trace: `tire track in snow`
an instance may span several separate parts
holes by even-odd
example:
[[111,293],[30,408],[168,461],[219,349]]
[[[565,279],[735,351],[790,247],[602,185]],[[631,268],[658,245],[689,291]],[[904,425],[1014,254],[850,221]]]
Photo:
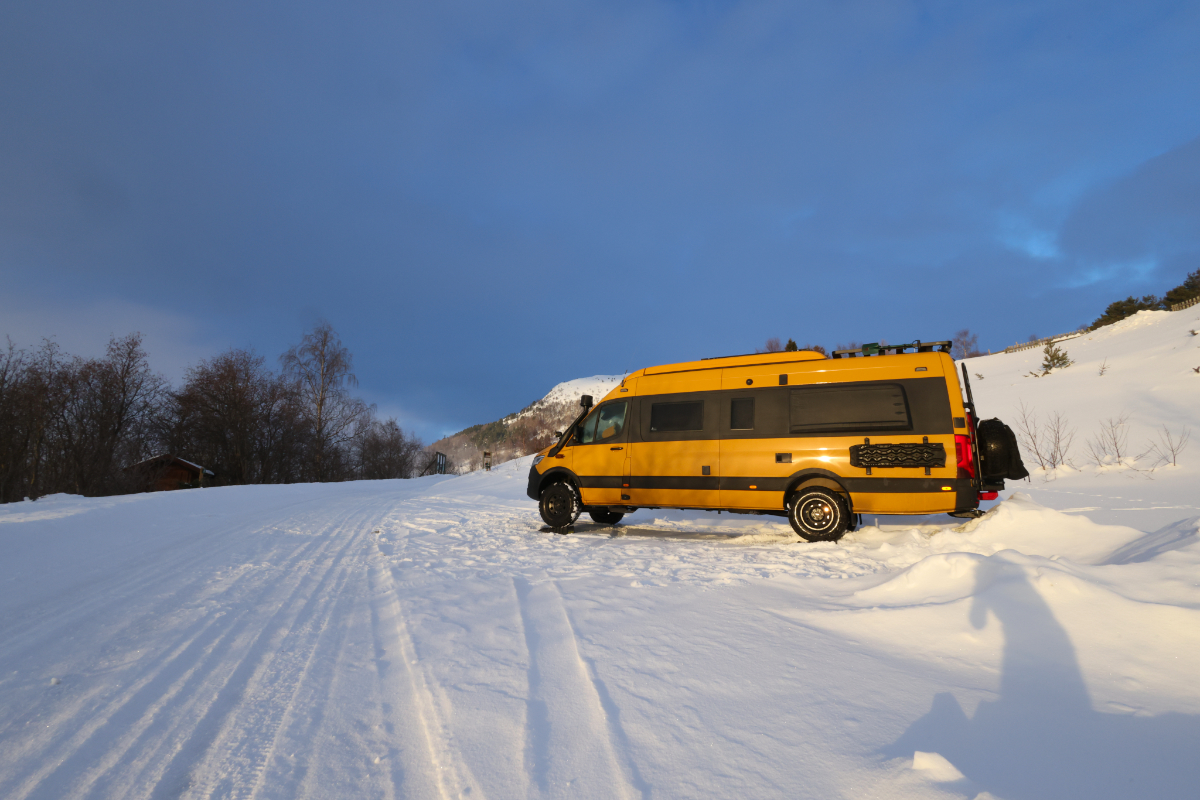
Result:
[[[278,729],[252,795],[296,800],[314,795],[324,796],[323,785],[312,791],[312,767],[326,767],[320,748],[325,729],[327,708],[333,710],[335,719],[349,712],[351,704],[344,698],[335,698],[339,679],[346,670],[353,671],[353,665],[347,664],[347,641],[364,605],[366,558],[360,554],[371,542],[361,540],[358,556],[348,560],[332,605],[310,656],[303,680],[298,685],[284,720]],[[350,791],[346,772],[341,772],[334,781],[346,788],[345,796],[372,796],[358,787]],[[349,776],[354,776],[360,764],[333,756],[329,761],[348,768]],[[294,758],[297,751],[303,753],[299,759]]]
[[371,512],[359,512],[348,525],[344,520],[323,536],[327,544],[322,553],[334,546],[336,532],[349,528],[352,532],[316,577],[300,581],[281,603],[270,605],[278,609],[260,627],[215,695],[206,713],[186,743],[179,748],[153,788],[152,796],[179,795],[189,797],[248,797],[265,768],[278,733],[309,664],[327,615],[321,615],[336,602],[336,592],[325,588],[332,584],[340,589],[339,574],[343,577],[350,566],[343,563],[347,553],[360,545],[369,527],[361,522]]
[[[58,675],[96,673],[93,664],[83,669],[55,654],[65,649],[65,659],[76,660],[79,652],[99,653],[101,661],[128,658],[130,640],[144,641],[147,633],[182,613],[201,615],[176,626],[175,642],[163,643],[158,649],[168,653],[189,636],[189,631],[213,616],[205,606],[214,604],[213,595],[220,591],[222,596],[240,588],[250,580],[245,571],[219,590],[214,587],[211,573],[193,568],[199,559],[210,563],[225,556],[248,537],[276,525],[260,522],[227,530],[215,543],[208,537],[188,537],[188,548],[171,547],[174,557],[155,563],[153,554],[101,581],[90,581],[42,608],[16,632],[9,628],[0,635],[6,640],[5,668],[21,667],[23,672]],[[12,715],[0,728],[0,739],[17,733],[23,747],[48,746],[43,736],[31,738],[25,728],[35,718],[51,720],[53,728],[80,727],[72,721],[82,715],[94,715],[97,705],[121,702],[108,697],[112,686],[99,682],[72,685],[70,692],[56,698],[39,698],[22,713]],[[283,570],[303,560],[310,550],[321,545],[318,537],[308,537],[277,569]],[[158,669],[156,660],[125,680],[127,685],[142,685],[147,671]],[[4,788],[6,777],[0,772],[0,794]],[[27,760],[23,753],[16,754],[21,762]]]
[[[11,658],[27,651],[34,651],[61,637],[64,630],[77,629],[118,609],[125,609],[132,598],[151,596],[159,597],[161,606],[172,607],[179,605],[169,601],[196,586],[208,582],[210,575],[201,572],[195,579],[180,581],[181,574],[200,560],[210,562],[245,544],[247,536],[280,528],[278,514],[295,506],[319,502],[319,497],[258,513],[256,521],[231,528],[217,522],[212,529],[177,540],[160,549],[148,552],[121,566],[121,571],[78,584],[52,604],[34,608],[17,606],[0,622],[0,634],[6,642],[6,655]],[[160,595],[164,587],[171,587],[166,595]]]
[[[0,795],[14,798],[67,796],[67,786],[73,787],[70,794],[78,796],[87,791],[87,785],[80,785],[76,772],[93,773],[96,762],[103,762],[112,745],[101,741],[106,730],[110,735],[124,724],[137,725],[138,719],[154,713],[164,704],[161,698],[153,700],[164,676],[181,671],[188,677],[198,666],[178,662],[183,657],[198,657],[212,664],[212,669],[220,671],[225,650],[240,633],[257,604],[258,597],[271,593],[273,585],[254,573],[244,573],[224,590],[227,595],[251,582],[250,575],[259,579],[258,584],[248,588],[261,590],[255,598],[236,598],[232,604],[237,610],[232,613],[201,611],[202,617],[167,644],[158,648],[164,654],[128,676],[124,687],[113,698],[105,698],[114,686],[101,682],[74,697],[64,709],[30,709],[49,719],[46,735],[39,737],[23,736],[22,752],[14,754],[14,762],[40,764],[41,768],[0,785]],[[131,640],[127,633],[153,627],[154,615],[172,607],[157,601],[127,618],[117,629],[121,636],[117,641],[132,647],[142,642],[135,636]],[[327,549],[329,544],[315,537],[304,542],[284,559],[278,570],[285,574],[296,564],[306,562],[313,548]],[[197,654],[188,644],[205,635],[218,620],[222,623],[213,640]],[[123,596],[128,593],[117,586],[117,593]],[[169,678],[164,691],[171,692]],[[181,603],[172,595],[175,607]],[[189,585],[207,582],[198,579]],[[71,731],[63,737],[59,731]],[[137,701],[151,704],[148,708]],[[298,576],[295,585],[304,579]]]
[[579,652],[578,643],[557,586],[548,579],[534,584],[521,577],[513,578],[529,656],[529,708],[527,728],[526,761],[532,783],[543,797],[602,798],[632,798],[644,794],[632,784],[642,783],[630,765],[620,763],[613,737],[620,727],[606,710],[604,699]]
[[[134,677],[134,684],[105,706],[92,705],[79,733],[69,738],[57,755],[39,755],[38,762],[54,766],[23,785],[35,796],[136,796],[152,795],[182,762],[185,773],[212,748],[195,746],[208,730],[210,741],[220,729],[220,721],[237,713],[253,672],[247,675],[247,665],[255,664],[255,656],[272,655],[262,645],[274,639],[285,642],[292,626],[303,628],[303,613],[331,579],[355,537],[342,541],[335,535],[340,526],[327,523],[325,531],[301,541],[268,572],[252,570],[227,583],[214,600],[233,609],[227,613],[206,612],[206,629],[218,622],[204,647],[176,647]],[[121,761],[126,752],[137,753],[131,763]],[[171,793],[176,795],[187,782],[179,780]],[[161,710],[170,707],[162,722],[155,724]],[[238,683],[239,675],[248,677],[246,683]],[[262,609],[276,610],[267,618]]]
[[384,716],[401,720],[416,719],[417,725],[401,725],[393,735],[398,735],[396,747],[399,762],[393,770],[394,790],[397,797],[438,797],[444,800],[457,800],[464,797],[483,800],[484,793],[453,745],[453,735],[446,721],[450,718],[448,702],[436,691],[436,682],[427,676],[419,664],[388,560],[374,542],[376,556],[369,570],[372,593],[372,623],[376,653],[376,666],[382,701],[389,705]]
[[[331,565],[296,615],[298,626],[290,627],[268,662],[264,663],[253,679],[259,687],[253,706],[264,702],[268,705],[266,721],[251,728],[243,727],[237,731],[233,757],[237,768],[206,795],[220,797],[255,796],[260,790],[271,759],[295,707],[295,699],[309,675],[313,661],[350,575],[361,556],[352,551],[361,550],[369,525],[362,520],[350,524],[360,529],[336,554]],[[296,655],[286,658],[290,644]],[[322,588],[332,583],[332,588],[322,592]],[[361,516],[371,517],[374,513]]]

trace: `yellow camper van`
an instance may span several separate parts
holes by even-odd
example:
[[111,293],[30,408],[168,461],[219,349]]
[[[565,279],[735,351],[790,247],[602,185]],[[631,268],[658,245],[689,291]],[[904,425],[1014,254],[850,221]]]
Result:
[[1004,480],[1026,477],[1011,429],[995,419],[977,423],[964,366],[965,398],[946,341],[904,345],[872,345],[827,356],[811,351],[745,355],[650,367],[633,373],[598,403],[584,395],[581,414],[553,445],[535,456],[529,475],[528,496],[538,501],[543,520],[559,531],[586,512],[599,523],[616,524],[624,514],[643,508],[686,508],[787,516],[797,534],[808,541],[835,541],[854,527],[860,514],[978,514],[979,499],[994,499]]

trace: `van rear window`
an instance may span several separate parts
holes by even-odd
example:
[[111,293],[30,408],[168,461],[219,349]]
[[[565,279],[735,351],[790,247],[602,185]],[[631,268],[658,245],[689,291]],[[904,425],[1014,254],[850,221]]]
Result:
[[790,433],[812,433],[857,432],[911,430],[912,424],[908,405],[903,387],[897,384],[873,384],[804,387],[790,390]]
[[650,427],[651,432],[682,431],[703,431],[703,400],[692,402],[678,402],[656,403],[651,404]]

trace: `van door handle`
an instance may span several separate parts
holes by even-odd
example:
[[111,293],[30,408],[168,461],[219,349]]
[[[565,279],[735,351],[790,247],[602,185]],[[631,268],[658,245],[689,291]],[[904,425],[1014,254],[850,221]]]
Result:
[[610,450],[616,451],[623,450],[623,446],[613,446],[615,447],[610,447]]

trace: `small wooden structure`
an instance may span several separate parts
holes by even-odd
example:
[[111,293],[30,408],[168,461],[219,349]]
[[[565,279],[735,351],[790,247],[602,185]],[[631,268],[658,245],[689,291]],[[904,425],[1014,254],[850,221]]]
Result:
[[162,454],[125,468],[125,472],[131,472],[141,477],[145,484],[145,491],[164,491],[185,488],[203,487],[207,483],[211,482],[213,472],[191,462],[169,454]]
[[490,471],[492,466],[492,456],[491,452],[484,450],[483,453],[483,466],[486,471]]
[[435,452],[430,455],[430,459],[423,468],[419,471],[418,476],[424,476],[432,474],[445,474],[447,469],[448,460],[446,454],[439,452]]

